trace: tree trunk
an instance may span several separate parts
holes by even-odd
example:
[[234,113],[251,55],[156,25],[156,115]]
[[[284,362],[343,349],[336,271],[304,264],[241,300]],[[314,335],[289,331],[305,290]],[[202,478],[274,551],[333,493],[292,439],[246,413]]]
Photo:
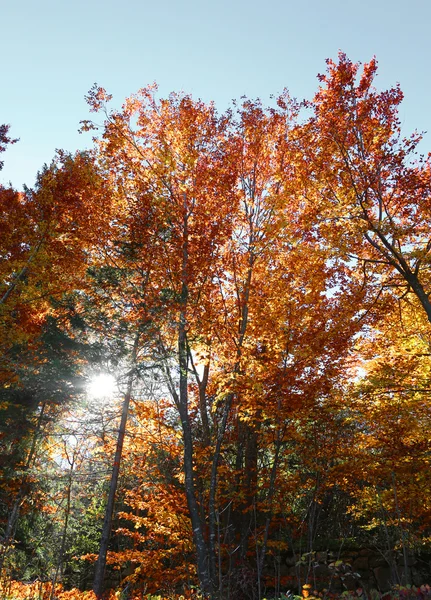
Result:
[[205,541],[203,529],[203,524],[200,517],[198,503],[196,499],[193,465],[193,442],[188,413],[188,377],[187,344],[185,328],[185,318],[182,312],[180,318],[178,341],[179,364],[180,368],[179,403],[179,410],[183,432],[184,450],[184,463],[185,485],[186,494],[189,512],[193,530],[193,537],[197,555],[197,562],[198,576],[203,593],[212,596],[212,587],[209,573],[208,554],[208,549]]
[[75,450],[73,456],[70,466],[66,496],[65,518],[62,535],[61,544],[56,570],[52,582],[52,587],[50,597],[51,600],[55,597],[55,589],[58,579],[59,572],[63,576],[63,566],[66,543],[71,506],[71,496],[73,480],[73,476],[75,463]]
[[[103,525],[98,559],[96,564],[93,587],[93,590],[97,598],[101,598],[103,594],[105,567],[112,525],[112,520],[117,487],[127,422],[133,385],[134,373],[134,369],[132,368],[128,380],[125,397],[123,402],[121,420],[118,434],[117,443],[110,483],[108,498]],[[137,351],[139,340],[139,334],[137,334],[133,348],[132,359],[132,367],[136,364]]]
[[179,394],[175,399],[179,411],[183,431],[185,488],[187,501],[193,532],[193,538],[197,556],[197,570],[202,592],[212,598],[213,592],[209,566],[208,548],[204,536],[203,523],[200,516],[199,505],[196,497],[195,478],[193,467],[193,440],[188,411],[188,349],[186,328],[187,324],[186,310],[188,302],[188,271],[189,267],[188,232],[188,216],[187,197],[183,194],[183,230],[181,279],[182,277],[181,298],[181,304],[178,327],[178,357],[180,377],[179,386]]

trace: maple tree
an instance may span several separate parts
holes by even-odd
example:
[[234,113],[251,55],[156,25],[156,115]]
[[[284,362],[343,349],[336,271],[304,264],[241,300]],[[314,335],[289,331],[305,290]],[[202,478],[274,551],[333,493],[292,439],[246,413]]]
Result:
[[[103,110],[107,119],[99,146],[99,159],[121,199],[122,242],[129,251],[117,259],[129,272],[127,295],[130,321],[140,322],[144,313],[152,323],[151,334],[163,377],[182,426],[185,489],[195,545],[200,583],[206,592],[223,587],[220,540],[216,542],[220,511],[232,504],[225,527],[231,547],[239,545],[238,564],[248,561],[250,539],[258,540],[251,528],[259,490],[259,456],[272,451],[261,442],[266,436],[273,437],[272,423],[279,422],[268,502],[273,501],[282,438],[291,414],[321,401],[334,382],[360,323],[353,300],[367,302],[363,286],[348,278],[348,269],[328,266],[328,251],[313,240],[305,240],[298,227],[301,202],[295,191],[294,156],[288,138],[298,107],[285,96],[279,100],[279,110],[266,110],[258,103],[246,102],[238,110],[238,121],[230,114],[217,118],[213,108],[174,94],[168,100],[156,101],[152,89],[145,89],[124,104],[122,112],[108,112],[105,103],[110,98],[103,89],[93,88],[89,98],[93,110]],[[272,514],[264,516],[264,546],[260,554],[258,571],[262,572]],[[224,480],[237,483],[219,495],[219,468],[222,461]],[[322,317],[310,326],[310,306],[321,309]],[[325,293],[341,283],[344,289],[330,301]],[[237,454],[233,462],[225,459],[226,452]],[[286,424],[280,418],[287,403]],[[309,345],[309,354],[303,355],[304,346]],[[341,304],[345,313],[340,321]]]
[[[19,385],[19,352],[24,356],[31,354],[36,362],[38,342],[47,323],[47,319],[56,315],[53,303],[80,283],[88,265],[89,248],[103,236],[102,225],[109,211],[109,196],[88,154],[78,152],[75,157],[59,152],[58,160],[41,172],[34,190],[27,189],[22,193],[9,188],[0,187],[0,228],[1,232],[0,253],[2,259],[0,265],[0,380],[5,389]],[[103,208],[96,208],[103,196]]]
[[401,297],[414,294],[431,322],[431,307],[429,296],[428,266],[431,247],[429,232],[430,188],[430,168],[429,157],[417,156],[417,148],[422,136],[416,133],[403,139],[397,110],[404,96],[398,86],[380,93],[373,86],[378,64],[375,59],[364,65],[359,78],[360,65],[353,63],[341,52],[338,63],[328,60],[328,74],[319,76],[321,86],[310,106],[315,114],[298,132],[305,159],[306,196],[311,202],[310,207],[319,221],[318,232],[347,260],[357,260],[367,284],[377,277],[380,286],[394,290]]
[[[138,298],[140,311],[147,309],[148,297],[155,298],[156,306],[165,305],[158,323],[158,338],[155,345],[161,359],[168,387],[180,417],[183,431],[186,492],[197,550],[199,574],[205,589],[210,585],[207,570],[207,550],[196,498],[193,468],[193,439],[189,421],[188,380],[188,366],[189,348],[186,331],[189,326],[188,314],[196,311],[199,317],[206,282],[212,287],[211,268],[226,230],[231,226],[229,216],[234,198],[233,192],[225,194],[226,184],[233,186],[234,179],[224,158],[222,133],[227,127],[228,119],[218,120],[213,107],[175,96],[157,106],[150,89],[140,91],[140,97],[132,98],[125,104],[124,112],[110,115],[101,144],[104,160],[109,162],[109,172],[116,175],[129,215],[129,242],[134,246],[134,272],[141,280],[143,272],[151,274],[152,293],[146,289],[145,298]],[[170,361],[176,352],[179,370],[178,391],[172,378]],[[95,89],[90,99],[94,109],[98,109],[100,100],[105,98],[104,91]],[[154,242],[151,254],[145,255],[148,230]],[[132,132],[130,123],[136,112],[139,132]],[[151,269],[145,267],[151,259]]]

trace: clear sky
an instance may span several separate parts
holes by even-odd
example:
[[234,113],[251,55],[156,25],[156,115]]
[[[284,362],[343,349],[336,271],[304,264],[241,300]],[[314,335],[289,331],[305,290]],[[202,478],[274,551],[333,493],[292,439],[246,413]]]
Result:
[[72,151],[91,145],[90,134],[78,135],[79,121],[89,117],[84,97],[95,81],[114,95],[114,105],[119,107],[127,96],[149,83],[157,80],[162,95],[181,90],[207,101],[214,100],[223,111],[232,99],[245,95],[265,99],[287,87],[296,98],[311,97],[317,86],[316,74],[325,70],[325,57],[335,58],[340,48],[354,61],[366,62],[375,54],[379,62],[378,87],[383,89],[399,82],[406,96],[400,114],[406,133],[414,129],[430,131],[421,149],[425,152],[431,149],[430,74],[431,35],[431,0],[161,0],[157,2],[146,0],[0,0],[0,123],[11,123],[11,135],[21,140],[3,155],[5,166],[0,175],[0,183],[12,182],[15,187],[34,184],[35,175],[44,163],[50,162],[57,147]]

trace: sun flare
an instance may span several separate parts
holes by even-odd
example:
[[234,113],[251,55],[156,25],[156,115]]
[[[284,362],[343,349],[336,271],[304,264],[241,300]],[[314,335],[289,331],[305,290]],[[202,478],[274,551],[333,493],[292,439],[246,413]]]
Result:
[[101,373],[100,374],[93,376],[89,381],[87,388],[87,394],[91,399],[112,398],[115,392],[116,388],[116,380],[111,374]]

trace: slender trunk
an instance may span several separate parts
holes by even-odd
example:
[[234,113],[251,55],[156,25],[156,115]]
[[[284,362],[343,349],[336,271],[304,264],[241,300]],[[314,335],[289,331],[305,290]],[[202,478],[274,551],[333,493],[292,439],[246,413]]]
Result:
[[217,559],[218,557],[218,589],[219,597],[223,599],[223,581],[222,566],[221,543],[220,520],[220,514],[217,510],[217,530],[218,554]]
[[[134,369],[132,368],[128,380],[125,397],[123,402],[121,420],[118,433],[116,449],[111,477],[107,503],[105,513],[98,558],[96,564],[93,587],[93,590],[97,598],[101,598],[103,594],[104,578],[108,548],[112,525],[112,520],[117,487],[127,422],[133,385],[134,373]],[[133,349],[132,358],[132,367],[136,363],[137,350],[139,341],[139,335],[137,333]]]
[[422,306],[430,323],[431,323],[431,302],[429,297],[418,277],[417,270],[412,270],[402,253],[398,252],[393,245],[388,239],[386,235],[367,218],[366,219],[374,233],[379,237],[381,244],[377,242],[366,232],[365,237],[370,244],[380,253],[387,262],[390,265],[397,271],[410,287],[418,299]]
[[221,451],[221,448],[233,398],[233,394],[229,394],[226,399],[222,419],[218,431],[216,445],[213,457],[210,479],[209,506],[209,545],[210,567],[210,572],[211,580],[215,582],[216,572],[216,554],[215,550],[216,530],[216,522],[217,524],[216,513],[215,500],[217,485],[217,474]]
[[75,454],[72,461],[70,465],[70,470],[68,480],[68,484],[66,498],[65,519],[63,528],[61,544],[58,561],[55,573],[52,582],[52,587],[50,596],[50,600],[52,600],[55,596],[55,587],[57,583],[59,573],[63,574],[63,565],[67,534],[68,532],[68,526],[70,514],[71,502],[71,494],[73,479],[73,472],[75,461]]
[[185,327],[185,319],[182,313],[180,319],[178,342],[178,346],[180,370],[179,399],[179,410],[183,432],[184,450],[184,461],[185,487],[188,506],[193,532],[193,537],[197,555],[197,567],[199,580],[204,594],[212,595],[212,589],[208,561],[208,551],[204,536],[203,525],[199,512],[199,507],[196,496],[193,466],[193,441],[188,412],[188,379],[187,356],[187,345]]
[[192,353],[188,345],[187,346],[188,358],[192,367],[199,390],[199,410],[201,418],[202,428],[202,437],[205,447],[210,446],[210,430],[208,414],[206,402],[206,391],[208,383],[210,367],[209,358],[207,363],[204,366],[203,374],[201,380],[194,363]]
[[193,465],[193,438],[189,419],[188,406],[188,367],[187,318],[186,312],[188,301],[189,256],[188,251],[188,218],[187,195],[183,194],[183,208],[184,212],[183,221],[182,262],[181,276],[182,280],[181,297],[181,304],[178,328],[178,356],[180,376],[179,385],[179,395],[175,400],[179,411],[183,431],[185,488],[187,501],[193,532],[193,538],[197,556],[197,566],[198,576],[203,593],[213,598],[212,583],[209,570],[208,557],[208,548],[204,536],[203,523],[200,516],[199,504],[196,497],[195,480]]

